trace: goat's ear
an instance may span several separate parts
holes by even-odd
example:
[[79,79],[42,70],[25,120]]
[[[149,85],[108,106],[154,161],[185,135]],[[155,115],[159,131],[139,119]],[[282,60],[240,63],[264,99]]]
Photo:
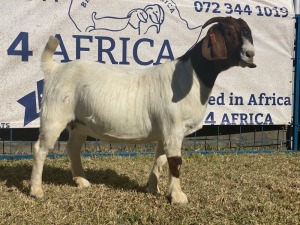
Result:
[[203,41],[202,46],[202,55],[208,60],[222,60],[227,58],[227,51],[223,34],[221,32],[219,29],[219,25],[215,25],[209,29],[206,36]]

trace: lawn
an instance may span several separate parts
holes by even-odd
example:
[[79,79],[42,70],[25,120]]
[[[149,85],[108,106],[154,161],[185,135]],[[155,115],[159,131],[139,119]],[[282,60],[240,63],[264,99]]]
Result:
[[0,161],[0,223],[5,224],[173,224],[296,224],[300,224],[300,169],[299,154],[275,154],[239,155],[232,154],[224,155],[197,155],[189,156],[185,155],[181,171],[182,187],[190,202],[186,205],[170,205],[169,200],[166,196],[168,175],[166,166],[161,178],[160,187],[163,193],[158,196],[147,194],[145,186],[148,174],[152,166],[153,157],[149,156],[125,157],[84,158],[83,163],[92,186],[85,189],[78,189],[73,182],[69,168],[69,162],[67,158],[53,159],[46,159],[43,178],[45,194],[44,199],[34,199],[28,196],[32,160]]

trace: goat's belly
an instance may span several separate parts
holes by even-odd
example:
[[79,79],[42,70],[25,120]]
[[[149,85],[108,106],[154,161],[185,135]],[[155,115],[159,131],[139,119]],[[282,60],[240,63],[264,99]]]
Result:
[[72,129],[75,129],[81,133],[107,142],[111,142],[132,143],[145,143],[153,141],[159,140],[159,137],[158,132],[153,131],[142,127],[129,127],[131,126],[117,127],[116,128],[109,126],[97,125],[89,123],[81,123],[76,122]]
[[147,143],[160,140],[158,139],[160,138],[153,136],[142,137],[140,136],[115,136],[115,134],[109,134],[105,133],[107,134],[102,134],[95,136],[91,136],[103,141],[108,142],[121,143],[136,144],[140,144]]

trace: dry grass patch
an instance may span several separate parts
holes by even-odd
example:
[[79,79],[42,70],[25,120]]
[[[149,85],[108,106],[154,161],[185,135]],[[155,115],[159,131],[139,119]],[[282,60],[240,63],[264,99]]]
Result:
[[91,181],[92,187],[85,189],[77,189],[71,178],[68,159],[55,159],[46,161],[43,178],[44,182],[45,195],[44,199],[33,199],[28,196],[32,160],[6,161],[0,161],[0,223],[5,224],[300,224],[300,171],[299,154],[272,154],[268,155],[233,155],[185,156],[182,168],[182,186],[189,199],[190,203],[184,206],[176,205],[170,205],[165,195],[167,188],[167,170],[163,173],[160,185],[163,195],[153,196],[144,192],[148,174],[152,166],[153,158],[149,156],[142,156],[130,158],[115,157],[99,158],[84,158],[83,162],[86,169],[87,178]]

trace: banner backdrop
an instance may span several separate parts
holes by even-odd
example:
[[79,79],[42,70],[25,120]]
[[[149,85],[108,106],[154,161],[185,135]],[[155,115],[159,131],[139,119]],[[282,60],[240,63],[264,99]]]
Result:
[[208,19],[218,16],[231,16],[237,18],[243,18],[248,24],[252,31],[256,53],[254,62],[258,68],[252,69],[236,67],[220,74],[216,82],[203,123],[207,125],[214,124],[249,124],[253,125],[262,124],[289,124],[292,118],[293,88],[293,49],[295,34],[295,26],[293,0],[227,0],[223,1],[213,0],[198,1],[192,0],[100,0],[16,0],[1,2],[0,63],[1,100],[0,121],[0,128],[6,128],[39,127],[39,110],[42,97],[43,81],[43,74],[40,68],[40,56],[50,35],[55,35],[61,42],[54,56],[55,60],[62,63],[78,59],[84,59],[131,68],[142,68],[157,65],[181,56],[194,44],[206,34],[208,28],[204,29],[200,37],[202,26]]

